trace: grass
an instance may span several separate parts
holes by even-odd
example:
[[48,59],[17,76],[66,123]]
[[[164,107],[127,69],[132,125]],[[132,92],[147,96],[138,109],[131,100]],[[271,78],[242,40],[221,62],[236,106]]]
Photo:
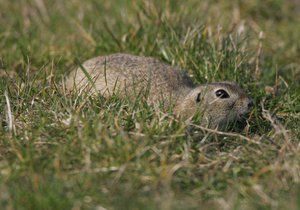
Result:
[[[90,0],[48,1],[44,0],[8,1],[0,0],[0,120],[0,209],[200,209],[300,209],[300,124],[300,66],[299,59],[300,53],[299,2],[291,0],[202,1],[194,0],[183,1],[100,1]],[[156,57],[170,64],[180,66],[188,71],[197,83],[232,80],[241,84],[255,100],[255,106],[246,128],[238,134],[203,131],[187,134],[184,122],[175,120],[170,113],[157,112],[150,106],[138,100],[132,101],[115,97],[109,99],[68,96],[61,86],[62,78],[75,67],[78,60],[82,62],[91,57],[116,52],[125,52]]]

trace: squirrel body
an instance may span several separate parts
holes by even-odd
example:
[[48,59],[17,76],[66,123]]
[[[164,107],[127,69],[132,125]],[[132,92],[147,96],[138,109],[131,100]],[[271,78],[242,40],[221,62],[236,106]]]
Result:
[[151,57],[138,56],[127,54],[113,54],[111,55],[95,57],[84,62],[78,69],[71,72],[66,81],[66,89],[70,91],[91,92],[92,94],[96,92],[108,97],[117,92],[120,96],[129,97],[134,97],[142,93],[146,93],[148,103],[156,105],[161,102],[167,107],[171,104],[175,104],[174,110],[175,114],[181,116],[186,119],[192,118],[195,114],[200,112],[202,115],[201,125],[213,128],[221,127],[233,121],[238,120],[250,111],[253,105],[252,100],[246,94],[244,90],[235,83],[231,82],[224,82],[210,83],[196,86],[186,72],[176,67],[167,64]]

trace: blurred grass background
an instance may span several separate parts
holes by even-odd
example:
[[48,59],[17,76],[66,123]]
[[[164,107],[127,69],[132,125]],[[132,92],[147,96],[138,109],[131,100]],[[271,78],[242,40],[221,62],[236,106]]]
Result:
[[[65,1],[55,0],[0,0],[0,164],[0,209],[200,209],[300,209],[300,203],[300,130],[299,126],[300,94],[300,3],[296,0],[246,0],[242,1],[192,0],[180,1],[170,0],[162,1],[122,0],[104,1],[88,0],[84,1],[74,0]],[[134,102],[116,97],[109,99],[86,99],[66,95],[60,85],[63,77],[75,67],[76,60],[83,61],[91,57],[117,52],[123,52],[156,57],[170,64],[180,66],[191,74],[197,83],[225,80],[238,81],[257,102],[247,127],[240,133],[252,141],[246,141],[237,137],[202,132],[198,135],[186,135],[184,122],[175,121],[169,113],[156,113],[152,108],[138,100]]]

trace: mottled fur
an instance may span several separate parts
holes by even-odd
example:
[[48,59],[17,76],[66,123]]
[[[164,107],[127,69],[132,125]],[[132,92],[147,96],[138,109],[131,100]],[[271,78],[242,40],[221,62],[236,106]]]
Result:
[[[228,82],[213,83],[197,86],[196,87],[186,72],[172,66],[166,64],[156,59],[149,57],[136,56],[127,54],[114,54],[112,55],[96,57],[84,62],[82,67],[72,72],[66,81],[66,88],[71,91],[76,89],[82,92],[92,91],[92,93],[96,91],[107,97],[116,92],[122,96],[133,97],[140,93],[146,93],[148,102],[155,105],[161,102],[168,106],[172,101],[175,105],[175,114],[188,118],[192,117],[199,112],[203,114],[203,119],[202,124],[211,127],[221,126],[237,119],[249,111],[249,105],[251,100],[237,84]],[[229,93],[230,98],[224,99],[216,97],[215,91],[219,89],[223,89]],[[89,80],[86,74],[86,72],[91,76]]]

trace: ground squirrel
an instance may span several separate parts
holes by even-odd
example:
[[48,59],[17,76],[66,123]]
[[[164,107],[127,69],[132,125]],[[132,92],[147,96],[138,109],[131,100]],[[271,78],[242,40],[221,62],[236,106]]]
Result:
[[120,96],[134,97],[142,92],[147,93],[147,101],[154,105],[162,102],[164,106],[169,106],[173,101],[175,114],[181,116],[186,119],[190,119],[197,113],[202,113],[202,118],[201,125],[211,128],[219,128],[229,123],[240,119],[252,109],[253,102],[237,84],[232,82],[222,82],[205,84],[196,86],[186,72],[176,67],[172,66],[150,57],[137,56],[126,54],[111,54],[113,55],[95,57],[83,63],[81,67],[74,71],[68,76],[65,84],[67,90],[72,91],[76,89],[76,91],[93,93],[96,91],[106,97],[118,92]]

